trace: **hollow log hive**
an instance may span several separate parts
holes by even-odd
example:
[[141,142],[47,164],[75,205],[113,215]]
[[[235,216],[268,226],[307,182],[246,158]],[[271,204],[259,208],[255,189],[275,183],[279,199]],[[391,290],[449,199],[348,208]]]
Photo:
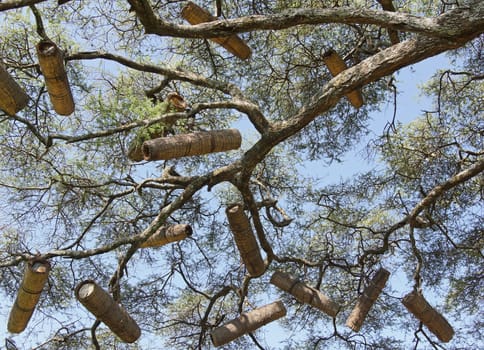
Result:
[[407,309],[431,331],[437,338],[443,342],[449,342],[452,338],[454,334],[454,331],[452,327],[445,318],[432,307],[425,299],[422,294],[414,291],[403,297],[402,302]]
[[375,275],[368,285],[364,290],[363,294],[359,298],[355,306],[347,320],[346,325],[354,331],[357,332],[359,331],[369,311],[374,303],[377,299],[385,285],[389,277],[390,273],[382,268],[377,271]]
[[146,161],[165,160],[188,156],[201,155],[210,153],[221,152],[240,148],[241,142],[241,136],[239,131],[235,129],[227,129],[225,130],[217,130],[191,133],[159,138],[151,140],[145,141],[142,148],[144,157]]
[[154,233],[154,234],[139,246],[142,248],[153,247],[157,247],[162,246],[171,242],[179,241],[184,239],[192,235],[192,229],[190,225],[186,224],[176,224],[178,225],[163,226]]
[[[348,68],[346,64],[340,56],[334,51],[334,50],[330,49],[324,53],[322,58],[334,78],[336,76]],[[363,98],[359,90],[354,90],[347,93],[346,96],[352,105],[356,108],[360,108],[363,104]]]
[[224,325],[213,330],[211,334],[212,343],[217,347],[228,343],[265,325],[286,315],[286,309],[281,301],[277,301],[246,313],[242,313],[239,317],[230,321]]
[[9,332],[16,333],[22,332],[26,327],[38,302],[50,270],[50,262],[43,260],[35,260],[35,259],[27,263],[23,279],[14,304],[11,310],[7,327]]
[[51,101],[56,112],[61,115],[69,115],[73,113],[75,107],[63,60],[62,52],[59,49],[53,42],[46,40],[41,40],[37,46],[37,53],[41,70],[44,77],[48,93]]
[[3,65],[0,62],[0,108],[8,114],[13,115],[22,109],[25,108],[28,102],[28,97],[27,95],[20,86],[10,75]]
[[260,253],[258,244],[253,232],[248,218],[244,212],[242,205],[237,204],[230,206],[226,209],[226,213],[230,228],[234,236],[235,241],[243,262],[247,269],[250,275],[255,277],[263,274],[265,270],[265,265]]
[[332,317],[336,317],[336,316],[340,309],[340,305],[331,300],[318,290],[299,281],[289,274],[276,271],[271,278],[270,283],[287,292],[294,296],[299,302],[311,305]]
[[[393,4],[392,0],[378,0],[382,7],[385,11],[395,12],[396,10]],[[391,43],[394,45],[399,43],[400,41],[399,36],[397,31],[390,29],[387,30],[387,31],[389,35]]]
[[[241,38],[236,35],[231,35],[227,37],[219,37],[211,38],[209,39],[217,43],[234,55],[242,59],[246,59],[250,57],[251,53],[251,49],[247,45]],[[188,3],[182,10],[181,14],[183,18],[193,25],[217,20],[217,18],[213,16],[206,10],[200,7],[192,2],[188,2]]]
[[140,337],[141,333],[140,329],[136,322],[127,312],[123,307],[117,304],[110,294],[97,285],[94,281],[87,280],[82,282],[77,286],[75,291],[76,297],[97,319],[101,321],[109,327],[109,329],[125,342],[129,343],[133,343]]

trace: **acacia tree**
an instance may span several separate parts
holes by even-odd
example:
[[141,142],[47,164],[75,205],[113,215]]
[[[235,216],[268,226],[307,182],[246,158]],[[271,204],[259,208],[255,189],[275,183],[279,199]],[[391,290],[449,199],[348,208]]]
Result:
[[[14,114],[1,113],[1,158],[2,228],[0,244],[0,282],[3,293],[1,314],[6,320],[22,278],[24,264],[34,258],[50,261],[50,275],[32,320],[23,334],[6,339],[10,346],[61,349],[84,348],[211,348],[210,331],[239,315],[281,297],[289,311],[279,324],[290,334],[279,346],[289,348],[445,348],[400,302],[405,291],[422,291],[456,328],[449,348],[478,347],[481,335],[482,264],[483,124],[482,120],[484,3],[480,1],[394,1],[391,12],[386,1],[197,1],[198,6],[217,9],[218,19],[191,26],[179,15],[186,1],[125,0],[102,3],[83,1],[12,0],[0,2],[1,63],[30,98],[27,107]],[[138,131],[160,124],[168,126],[173,134],[239,127],[243,138],[241,150],[155,162],[132,162],[125,156]],[[398,107],[398,70],[446,51],[456,69],[437,72],[423,91],[436,105],[408,124],[398,123],[399,112],[391,115],[377,112],[388,101]],[[89,278],[110,292],[138,323],[143,335],[134,345],[124,345],[74,299],[75,286]],[[40,39],[49,39],[62,49],[76,110],[69,116],[58,115],[52,107],[34,48]],[[263,253],[265,271],[258,277],[251,276],[242,262],[227,221],[225,209],[236,202],[244,209]],[[274,271],[287,272],[323,292],[342,307],[333,319],[291,297],[268,283]],[[392,276],[368,314],[359,334],[346,327],[344,321],[378,268],[385,267]],[[346,157],[356,157],[356,144],[371,131],[375,134],[366,148],[376,167],[336,183],[327,184],[321,174]],[[158,229],[175,224],[189,224],[194,232],[192,237],[157,248],[141,247]],[[251,58],[241,60],[208,39],[237,35],[251,47]],[[228,344],[227,348],[269,348],[277,345],[265,328]],[[189,111],[160,114],[164,96],[175,90],[192,105]],[[333,78],[323,60],[330,49],[342,56],[349,68]],[[360,89],[365,103],[357,110],[344,95]],[[388,119],[384,130],[369,130],[370,115]]]

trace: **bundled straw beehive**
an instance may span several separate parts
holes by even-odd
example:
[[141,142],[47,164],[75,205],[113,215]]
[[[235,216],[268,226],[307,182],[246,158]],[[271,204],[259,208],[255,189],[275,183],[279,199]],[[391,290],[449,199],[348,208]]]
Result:
[[157,247],[162,246],[171,242],[179,241],[184,239],[192,235],[192,229],[190,225],[186,224],[176,224],[178,225],[164,226],[159,229],[148,239],[139,246],[143,248],[152,247]]
[[75,291],[76,297],[97,319],[101,321],[109,327],[109,329],[125,342],[132,343],[136,341],[141,336],[141,331],[135,320],[131,317],[123,307],[117,304],[115,300],[107,292],[97,285],[94,281],[87,280],[82,282],[77,286]]
[[22,109],[25,108],[28,102],[28,97],[27,95],[18,84],[10,75],[2,64],[0,62],[0,108],[8,114],[13,115]]
[[272,303],[242,314],[237,318],[232,320],[224,325],[213,330],[211,334],[211,338],[214,345],[217,347],[228,343],[263,326],[286,315],[286,309],[281,301],[277,301]]
[[50,269],[50,263],[44,260],[34,259],[27,263],[23,279],[14,304],[11,310],[7,327],[9,332],[18,333],[22,332],[26,327],[40,298],[41,293],[47,280]]

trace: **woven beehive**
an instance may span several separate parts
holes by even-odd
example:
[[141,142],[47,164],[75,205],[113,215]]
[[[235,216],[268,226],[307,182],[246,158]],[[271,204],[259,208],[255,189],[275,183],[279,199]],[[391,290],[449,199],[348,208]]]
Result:
[[64,64],[62,52],[59,49],[53,42],[46,40],[41,40],[37,46],[37,53],[41,70],[44,77],[49,96],[55,110],[58,114],[65,115],[69,115],[74,112],[74,103]]
[[377,299],[385,285],[390,275],[388,271],[382,268],[376,272],[369,284],[364,290],[363,294],[359,298],[355,306],[347,320],[346,325],[354,331],[357,332],[360,330],[367,315],[369,311]]
[[403,297],[402,302],[407,309],[419,320],[434,334],[436,335],[438,339],[444,342],[449,342],[452,338],[454,334],[454,331],[452,327],[445,318],[430,305],[425,299],[421,293],[414,291]]
[[265,325],[286,315],[286,309],[281,301],[276,301],[246,313],[242,313],[238,318],[234,319],[220,327],[213,330],[211,334],[212,343],[217,347],[226,344],[232,341]]
[[148,239],[139,246],[143,248],[152,247],[157,247],[162,246],[171,242],[179,241],[184,239],[192,235],[192,229],[190,225],[186,224],[176,224],[178,225],[164,226],[159,229]]
[[40,298],[41,293],[47,280],[50,269],[50,264],[48,261],[35,259],[27,263],[23,279],[13,306],[10,313],[7,327],[9,332],[18,333],[22,332],[26,327]]
[[110,294],[97,285],[94,281],[87,280],[82,282],[77,286],[75,291],[76,297],[82,305],[84,305],[97,319],[101,321],[109,327],[109,329],[125,342],[129,343],[133,343],[140,337],[141,333],[140,329],[136,322],[127,312],[123,307],[117,304]]
[[[324,53],[323,57],[322,57],[332,76],[335,77],[342,72],[348,68],[346,64],[343,60],[334,50],[330,49]],[[346,96],[352,105],[356,108],[360,108],[363,104],[363,98],[359,90],[354,90],[347,93]]]
[[332,317],[336,317],[336,316],[340,309],[340,305],[331,300],[318,290],[299,281],[289,274],[281,272],[275,272],[272,276],[270,282],[279,288],[293,295],[299,302],[308,304],[322,311]]
[[25,108],[28,102],[28,96],[18,84],[10,75],[3,65],[0,62],[0,108],[8,114],[13,115],[22,109]]
[[165,160],[189,156],[200,155],[231,150],[240,148],[241,142],[241,136],[239,131],[235,129],[227,129],[225,130],[220,130],[197,132],[153,139],[144,142],[142,148],[144,159],[148,161]]
[[248,218],[244,212],[242,205],[235,204],[226,208],[226,213],[231,231],[232,231],[236,244],[241,256],[241,258],[250,275],[256,277],[264,273],[265,269],[265,265],[260,253],[258,244],[253,232]]
[[[393,4],[392,0],[378,0],[382,7],[385,11],[395,12],[396,10]],[[399,43],[400,41],[399,36],[397,31],[390,29],[387,30],[387,31],[389,35],[391,43],[394,45]]]
[[[242,59],[246,59],[250,57],[251,53],[251,49],[247,45],[241,38],[236,35],[231,35],[227,37],[220,37],[209,39],[217,43],[234,55]],[[213,21],[218,19],[213,16],[206,10],[200,7],[192,2],[188,2],[188,3],[182,10],[181,14],[183,18],[193,25]]]

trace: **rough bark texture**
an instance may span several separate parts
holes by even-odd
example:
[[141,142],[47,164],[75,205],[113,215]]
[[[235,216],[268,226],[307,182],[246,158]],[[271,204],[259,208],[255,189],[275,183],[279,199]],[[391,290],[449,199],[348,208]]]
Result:
[[346,325],[354,331],[357,332],[360,330],[367,315],[370,309],[379,296],[387,281],[390,274],[386,269],[380,268],[375,275],[368,286],[365,289],[363,293],[359,298],[355,306],[347,320]]
[[192,229],[190,225],[186,224],[179,224],[166,227],[164,226],[157,230],[150,238],[139,246],[143,248],[152,247],[157,247],[162,246],[171,242],[179,241],[184,239],[192,235]]
[[10,75],[1,63],[0,65],[0,108],[8,114],[13,115],[22,109],[25,108],[28,102],[28,96],[18,84]]
[[22,332],[26,327],[38,302],[50,270],[50,265],[48,261],[40,260],[33,260],[27,263],[22,283],[20,287],[14,304],[11,310],[7,327],[9,332],[16,333]]
[[241,136],[239,131],[235,129],[228,129],[226,130],[218,130],[203,132],[197,132],[155,139],[144,142],[142,148],[145,160],[149,161],[160,160],[165,160],[189,156],[200,155],[231,150],[240,148],[241,142]]
[[407,309],[429,329],[432,333],[436,335],[438,339],[444,342],[449,342],[452,338],[454,334],[454,331],[452,327],[444,317],[428,304],[423,295],[414,291],[405,296],[402,300],[402,302]]
[[[211,38],[209,39],[217,43],[236,56],[242,59],[246,59],[250,57],[251,53],[251,49],[247,45],[241,38],[236,35],[232,35],[227,37],[221,37]],[[192,2],[188,2],[188,4],[183,8],[181,13],[182,17],[186,20],[191,24],[197,24],[214,21],[218,19],[213,16],[207,11]]]
[[237,318],[232,320],[224,325],[213,330],[211,334],[212,343],[217,347],[226,344],[243,335],[251,332],[265,325],[286,315],[286,309],[281,301],[277,301],[272,303],[242,314]]
[[74,111],[74,103],[67,76],[63,60],[63,56],[61,52],[53,42],[45,40],[42,40],[37,46],[37,51],[40,67],[45,79],[46,87],[55,111],[59,114],[64,115],[71,115]]
[[275,272],[272,276],[270,282],[279,288],[293,295],[299,302],[308,304],[322,311],[332,317],[336,317],[336,316],[340,309],[340,305],[331,300],[318,290],[303,283],[298,281],[297,279],[286,273],[280,272]]
[[133,343],[140,337],[141,333],[140,329],[135,320],[131,318],[131,317],[124,308],[117,304],[113,298],[93,281],[88,280],[80,283],[76,288],[75,293],[78,300],[98,319],[107,325],[112,332],[125,342],[129,343]]
[[227,208],[226,212],[230,228],[233,233],[236,244],[247,270],[251,276],[259,276],[265,272],[265,265],[260,253],[259,247],[251,227],[249,220],[245,214],[242,205],[237,204]]

